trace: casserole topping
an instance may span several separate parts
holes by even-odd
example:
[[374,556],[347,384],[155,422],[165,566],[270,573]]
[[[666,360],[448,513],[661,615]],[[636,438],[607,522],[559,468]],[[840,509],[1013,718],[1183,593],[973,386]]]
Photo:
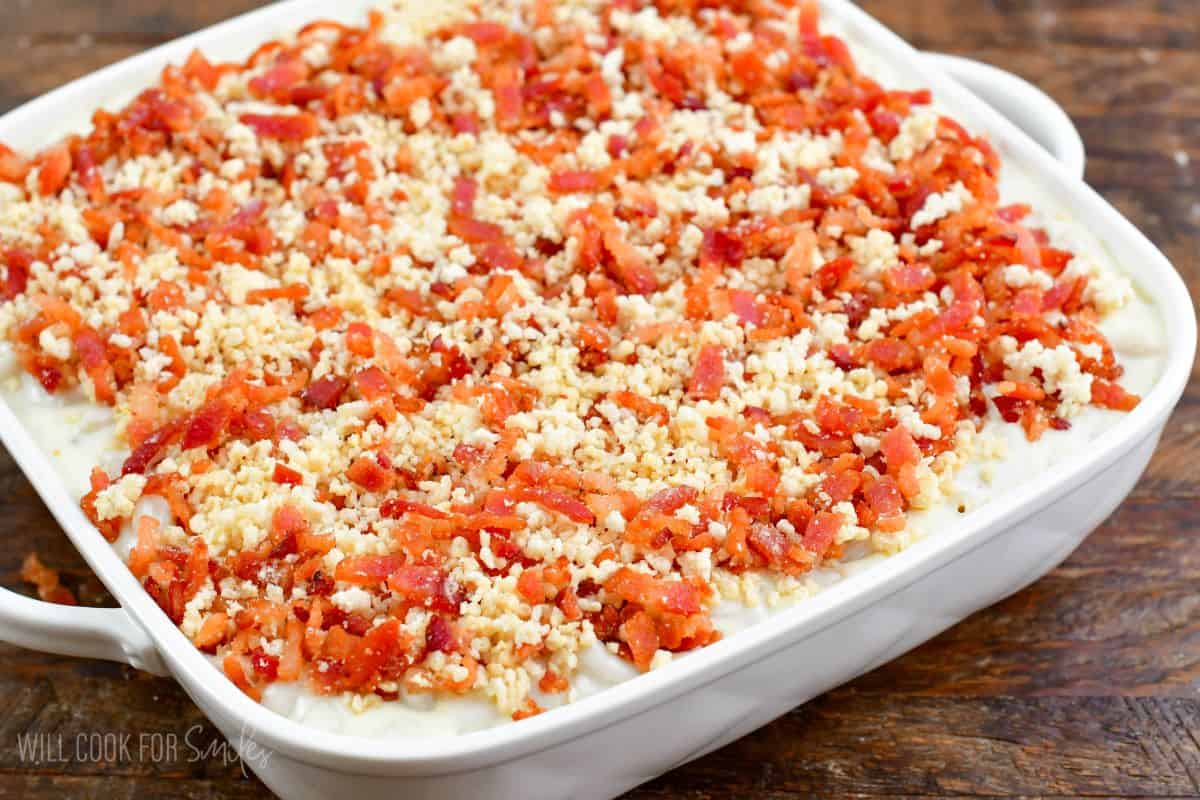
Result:
[[[133,538],[127,564],[164,611],[252,697],[273,681],[301,681],[323,694],[484,693],[515,719],[539,712],[546,697],[569,696],[580,649],[598,641],[644,670],[720,638],[709,612],[721,597],[739,598],[751,576],[772,575],[779,592],[853,546],[890,549],[904,543],[907,512],[933,505],[989,415],[1021,427],[1032,441],[1091,405],[1127,411],[1138,401],[1119,386],[1122,370],[1096,322],[1131,290],[1050,242],[1022,206],[999,205],[997,153],[986,142],[931,109],[929,92],[888,91],[858,71],[844,42],[820,32],[815,4],[759,1],[726,5],[534,0],[415,19],[413,10],[373,12],[366,28],[314,22],[292,39],[266,44],[244,63],[212,65],[198,52],[121,110],[96,112],[93,129],[27,158],[0,146],[0,325],[23,365],[49,393],[77,391],[114,408],[125,453],[121,464],[96,470],[82,507],[106,539]],[[142,514],[146,498],[162,498],[170,514]]]

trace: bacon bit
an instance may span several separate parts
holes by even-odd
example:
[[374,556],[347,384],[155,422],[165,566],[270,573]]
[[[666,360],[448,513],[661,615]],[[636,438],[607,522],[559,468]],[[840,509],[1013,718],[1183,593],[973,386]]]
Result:
[[894,374],[912,370],[919,362],[919,352],[905,340],[888,338],[870,340],[864,347],[864,353],[866,360],[872,363],[885,372]]
[[220,78],[220,71],[209,62],[199,50],[192,50],[183,68],[183,75],[197,82],[201,88],[210,91],[215,88]]
[[368,325],[362,322],[353,322],[348,326],[346,334],[346,346],[349,351],[364,358],[372,358],[375,352],[373,331]]
[[878,525],[885,530],[897,530],[890,524],[894,520],[899,520],[899,528],[903,528],[904,499],[894,480],[889,476],[883,476],[866,489],[865,498],[878,518]]
[[55,570],[45,566],[37,555],[31,552],[26,555],[22,563],[20,574],[22,580],[36,588],[39,598],[48,602],[65,605],[78,605],[78,601],[69,589],[61,585],[59,573]]
[[626,602],[637,604],[656,614],[668,613],[687,616],[700,613],[703,609],[701,592],[693,584],[683,580],[677,581],[662,580],[624,566],[604,583],[605,591]]
[[435,614],[430,617],[426,630],[426,651],[448,653],[452,652],[457,648],[454,633],[448,622],[441,615]]
[[1099,379],[1094,379],[1092,385],[1092,402],[1102,407],[1125,412],[1131,411],[1139,405],[1140,399],[1137,395],[1131,394],[1117,384]]
[[601,119],[606,117],[611,113],[612,101],[611,92],[602,75],[598,73],[593,73],[584,80],[584,96],[588,106],[588,114],[594,119]]
[[695,488],[688,486],[681,486],[662,489],[649,498],[638,513],[645,514],[664,514],[671,515],[675,513],[686,505],[695,501],[699,493]]
[[531,718],[541,714],[543,710],[535,700],[531,697],[527,697],[522,707],[512,714],[513,721],[519,721]]
[[599,191],[603,189],[604,183],[600,174],[594,171],[582,170],[551,174],[548,183],[548,190],[556,194],[564,194]]
[[478,188],[477,182],[470,178],[461,177],[455,180],[451,196],[451,215],[467,219],[473,217]]
[[318,121],[313,115],[306,113],[284,115],[242,114],[238,119],[264,138],[286,141],[301,141],[316,135],[319,131]]
[[811,520],[803,532],[803,543],[806,548],[819,557],[825,554],[833,544],[838,532],[842,528],[843,520],[839,515],[831,512],[819,512]]
[[700,262],[701,268],[712,266],[720,268],[738,268],[745,257],[745,246],[742,240],[730,231],[710,229],[705,231],[700,256]]
[[904,466],[919,463],[921,456],[921,452],[908,429],[904,426],[897,424],[886,432],[880,439],[880,449],[886,462],[889,474],[897,474]]
[[517,580],[517,591],[527,602],[534,605],[542,603],[546,598],[546,594],[540,568],[531,568],[523,571]]
[[387,580],[388,587],[410,603],[457,613],[459,601],[449,596],[446,590],[447,579],[442,571],[434,567],[422,566],[401,566],[392,571]]
[[196,647],[209,654],[214,654],[218,646],[225,640],[230,620],[227,614],[220,612],[215,612],[205,618],[200,628],[196,633],[193,639],[193,643]]
[[747,539],[747,543],[768,565],[781,566],[787,557],[788,543],[783,533],[773,526],[761,524],[753,524],[750,529]]
[[6,269],[3,291],[4,299],[11,300],[25,292],[28,283],[29,271],[34,259],[32,255],[24,250],[14,246],[3,251],[3,259]]
[[847,501],[853,498],[861,483],[861,477],[859,473],[852,471],[846,471],[831,475],[822,482],[822,488],[834,503]]
[[618,405],[631,411],[642,421],[653,421],[664,427],[669,423],[669,413],[666,407],[647,398],[630,391],[620,390],[609,394],[608,399]]
[[466,113],[457,113],[452,115],[451,120],[451,124],[453,129],[456,134],[460,134],[464,133],[473,135],[478,134],[480,127],[479,122],[474,114]]
[[89,328],[84,327],[77,331],[74,338],[74,344],[84,368],[92,382],[96,399],[111,406],[116,400],[116,390],[112,368],[108,360],[106,346],[98,334]]
[[98,494],[109,486],[111,482],[103,470],[98,467],[93,467],[90,476],[90,491],[83,496],[80,504],[82,509],[87,517],[107,541],[112,542],[119,537],[121,521],[117,519],[100,520],[95,504]]
[[725,365],[722,347],[715,345],[705,345],[700,348],[691,380],[688,386],[688,394],[692,399],[701,400],[715,400],[719,397],[721,388],[725,379]]
[[257,676],[262,679],[268,682],[274,682],[278,677],[279,657],[268,654],[261,650],[254,650],[251,654],[251,666]]
[[853,259],[847,256],[843,256],[828,262],[818,269],[814,276],[818,288],[827,295],[838,289],[854,269],[855,263]]
[[283,300],[294,303],[302,302],[307,296],[309,287],[297,284],[293,284],[279,287],[249,290],[246,295],[246,304],[257,305],[279,300]]
[[554,490],[531,486],[521,486],[508,491],[513,502],[531,502],[540,505],[548,510],[561,514],[575,522],[589,525],[595,523],[595,517],[586,504],[576,498]]
[[223,670],[227,676],[234,684],[239,689],[257,702],[261,702],[262,692],[250,682],[240,657],[232,653],[225,657],[222,663]]
[[399,571],[405,569],[419,569],[403,567],[403,558],[396,556],[367,556],[350,556],[339,561],[334,573],[335,580],[366,586],[377,586],[386,582],[392,586],[391,578]]
[[921,263],[914,264],[903,264],[890,268],[883,273],[884,286],[890,291],[904,295],[917,295],[936,285],[937,277],[928,265]]
[[556,694],[566,692],[570,687],[569,681],[564,677],[559,675],[551,669],[547,669],[543,675],[539,680],[538,684],[539,690],[547,694]]
[[143,474],[152,466],[160,460],[167,445],[183,434],[183,420],[172,420],[150,434],[141,444],[137,446],[123,464],[121,475]]
[[394,483],[394,475],[388,470],[381,466],[376,458],[364,455],[355,460],[349,468],[347,475],[349,479],[369,492],[380,493],[388,491]]
[[158,553],[160,525],[158,520],[149,516],[143,515],[137,518],[136,527],[137,540],[130,552],[128,563],[131,572],[138,578],[144,578],[155,563]]
[[281,463],[276,462],[273,474],[273,481],[279,484],[297,486],[303,484],[303,477],[301,473]]
[[580,324],[578,336],[578,342],[581,352],[581,363],[593,368],[609,360],[609,351],[612,344],[610,335],[600,323],[591,321]]
[[310,409],[327,410],[335,408],[340,404],[342,396],[349,385],[347,380],[338,376],[328,375],[311,382],[305,389],[301,398],[305,407]]
[[629,292],[637,294],[649,294],[657,290],[658,282],[652,270],[639,253],[627,240],[610,212],[598,206],[592,206],[588,212],[599,233],[604,247],[611,259],[611,267],[613,275]]
[[203,446],[208,449],[218,446],[225,431],[230,422],[231,408],[227,400],[222,397],[217,397],[207,403],[193,415],[184,433],[182,446],[185,450]]
[[620,625],[620,639],[629,647],[634,664],[640,670],[644,672],[649,670],[652,661],[659,648],[660,641],[658,635],[657,628],[652,618],[644,612],[637,612]]
[[253,93],[262,98],[272,98],[278,100],[287,100],[290,96],[290,90],[307,78],[309,70],[305,62],[298,58],[287,58],[279,61],[267,71],[249,81],[249,87]]
[[4,144],[0,144],[0,181],[18,184],[23,182],[30,169],[30,163]]
[[427,504],[396,498],[392,498],[382,504],[380,510],[381,515],[387,518],[398,519],[409,513],[435,520],[442,520],[451,519],[450,515]]
[[730,292],[730,303],[733,311],[743,324],[759,326],[763,325],[766,317],[765,311],[759,306],[753,292],[742,290],[735,290]]
[[56,195],[66,184],[71,170],[72,162],[70,151],[66,144],[60,144],[45,151],[35,160],[34,165],[38,170],[38,178],[37,183],[39,193],[44,196]]

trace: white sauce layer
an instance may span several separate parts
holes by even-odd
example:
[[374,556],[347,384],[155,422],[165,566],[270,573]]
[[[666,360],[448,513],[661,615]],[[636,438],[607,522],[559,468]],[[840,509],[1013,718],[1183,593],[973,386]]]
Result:
[[[265,689],[263,704],[279,713],[323,731],[376,738],[453,735],[509,722],[488,699],[480,697],[437,697],[430,695],[403,695],[394,703],[348,696],[319,696],[301,686],[277,683]],[[1003,441],[1001,458],[971,458],[958,474],[953,491],[931,509],[911,514],[909,528],[914,537],[952,534],[970,512],[1031,480],[1065,456],[1076,452],[1126,415],[1091,407],[1073,418],[1070,431],[1048,430],[1038,443],[1028,443],[1020,426],[1004,424],[994,413],[983,431]],[[125,455],[115,437],[112,411],[86,402],[81,393],[49,397],[32,377],[19,371],[9,345],[0,345],[0,377],[6,378],[1,395],[56,468],[73,496],[80,497],[88,490],[90,469],[98,463],[112,475]],[[1129,391],[1145,395],[1161,374],[1165,356],[1163,324],[1152,306],[1135,287],[1135,299],[1108,317],[1101,326],[1127,372],[1120,383]],[[1071,220],[1068,213],[1031,178],[1007,166],[1000,186],[1007,201],[1031,201],[1055,244],[1086,256],[1108,274],[1121,274],[1099,241]],[[864,544],[847,553],[851,560],[809,574],[805,587],[782,603],[749,605],[724,601],[713,612],[714,623],[723,634],[732,635],[788,607],[793,602],[851,574],[880,567],[886,555],[866,554]],[[638,671],[600,645],[580,652],[580,669],[571,681],[577,698],[591,695],[636,676]],[[155,497],[141,500],[136,513],[156,516],[165,524],[170,521],[166,503]],[[890,85],[900,85],[877,60],[855,53],[866,70]],[[532,695],[544,709],[563,703],[560,695],[544,695],[535,689]],[[129,525],[115,547],[125,559],[132,539]],[[757,580],[765,599],[773,590],[771,578]]]

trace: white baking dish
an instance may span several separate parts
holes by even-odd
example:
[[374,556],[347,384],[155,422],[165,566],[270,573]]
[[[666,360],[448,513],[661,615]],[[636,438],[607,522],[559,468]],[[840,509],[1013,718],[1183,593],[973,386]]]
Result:
[[[319,733],[273,713],[244,696],[208,662],[158,608],[83,515],[52,466],[6,405],[0,403],[0,436],[80,552],[121,604],[121,609],[59,608],[0,590],[0,639],[57,653],[113,659],[176,678],[272,790],[287,798],[380,797],[606,798],[719,747],[809,699],[912,648],[970,614],[1030,583],[1059,563],[1119,503],[1140,476],[1188,379],[1195,351],[1195,317],[1186,287],[1162,254],[1112,207],[1082,182],[1082,147],[1066,116],[1041,93],[1013,76],[959,59],[923,57],[845,0],[825,0],[825,14],[914,85],[929,85],[941,102],[972,128],[987,133],[1008,161],[1019,165],[1095,232],[1119,264],[1137,265],[1136,281],[1162,316],[1168,351],[1163,376],[1138,408],[1087,448],[1066,458],[1041,477],[967,515],[959,529],[941,532],[736,636],[603,693],[527,721],[452,738],[372,740]],[[153,80],[166,62],[179,62],[196,46],[215,58],[243,57],[258,43],[318,17],[358,18],[363,4],[289,0],[202,31],[100,71],[0,118],[0,141],[33,149],[63,130],[82,127],[96,103],[119,100]],[[1058,156],[1058,161],[1012,123],[948,77],[950,72],[1004,109]]]

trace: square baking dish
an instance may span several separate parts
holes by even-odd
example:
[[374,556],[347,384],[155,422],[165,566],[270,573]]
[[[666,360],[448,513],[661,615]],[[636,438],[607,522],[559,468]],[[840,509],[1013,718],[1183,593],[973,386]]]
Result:
[[[894,72],[901,86],[927,86],[940,104],[975,131],[988,135],[1007,163],[1016,165],[1095,233],[1118,264],[1137,266],[1131,277],[1161,315],[1168,351],[1163,372],[1140,406],[1083,451],[1072,454],[1032,482],[998,497],[965,517],[957,530],[939,532],[747,630],[593,697],[512,725],[447,738],[378,740],[321,733],[271,712],[242,694],[174,627],[85,517],[48,460],[6,404],[0,403],[0,437],[88,563],[122,605],[118,610],[56,607],[0,590],[0,638],[37,649],[124,661],[143,669],[174,676],[271,789],[286,798],[381,797],[608,798],[742,736],[805,701],[922,643],[971,613],[1022,588],[1057,565],[1119,504],[1140,476],[1191,373],[1196,343],[1195,316],[1186,286],[1159,250],[1081,179],[1082,153],[1077,136],[1055,105],[1011,75],[959,60],[922,56],[847,0],[823,0],[823,19]],[[213,59],[244,58],[260,43],[321,17],[357,22],[370,3],[287,0],[153,49],[68,85],[0,118],[0,140],[27,151],[87,124],[94,107],[125,101],[196,47]],[[947,75],[948,70],[1015,115],[1059,156],[1055,159],[1023,131]]]

